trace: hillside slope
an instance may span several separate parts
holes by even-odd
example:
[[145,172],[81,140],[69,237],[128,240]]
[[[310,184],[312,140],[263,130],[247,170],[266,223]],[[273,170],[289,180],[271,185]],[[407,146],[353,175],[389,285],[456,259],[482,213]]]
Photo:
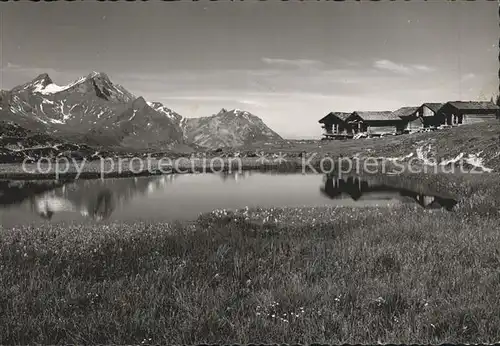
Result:
[[81,158],[90,159],[97,158],[97,154],[106,156],[110,153],[85,144],[77,144],[68,142],[61,138],[38,132],[24,128],[14,123],[5,121],[0,121],[0,163],[10,163],[21,162],[27,159],[30,161],[35,161],[43,157],[56,157],[64,156],[68,158]]
[[242,157],[255,157],[258,151],[270,159],[282,155],[287,161],[300,160],[318,160],[324,157],[330,157],[334,159],[360,157],[387,158],[391,159],[418,160],[418,158],[429,159],[435,158],[438,163],[451,160],[457,163],[469,161],[479,163],[490,169],[500,172],[500,122],[496,120],[489,120],[485,122],[458,126],[450,129],[446,129],[425,133],[419,133],[355,140],[287,140],[274,143],[261,143],[257,145],[249,144],[236,149],[226,148],[217,155],[230,156],[236,153]]

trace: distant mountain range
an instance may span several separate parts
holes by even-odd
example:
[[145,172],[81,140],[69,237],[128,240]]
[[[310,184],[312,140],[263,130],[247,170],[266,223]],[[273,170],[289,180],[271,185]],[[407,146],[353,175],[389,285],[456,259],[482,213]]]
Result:
[[216,115],[200,118],[184,118],[179,114],[158,102],[148,102],[142,97],[137,97],[120,85],[112,83],[105,73],[93,72],[65,86],[56,85],[47,74],[41,74],[30,82],[0,93],[0,147],[6,148],[8,141],[12,151],[19,143],[19,149],[27,148],[21,143],[28,136],[40,135],[45,136],[43,141],[37,145],[47,145],[47,141],[61,144],[68,143],[110,149],[145,150],[171,150],[180,145],[199,146],[213,149],[219,147],[235,147],[262,140],[281,140],[280,136],[266,126],[261,119],[245,111],[236,110],[228,111],[223,109]]
[[235,147],[242,146],[261,141],[270,141],[283,140],[278,134],[265,125],[263,121],[258,117],[246,111],[236,109],[230,110],[222,109],[216,114],[208,117],[194,118],[186,118],[181,121],[181,127],[183,130],[185,140],[189,143],[193,143],[200,146],[212,148],[225,147]]

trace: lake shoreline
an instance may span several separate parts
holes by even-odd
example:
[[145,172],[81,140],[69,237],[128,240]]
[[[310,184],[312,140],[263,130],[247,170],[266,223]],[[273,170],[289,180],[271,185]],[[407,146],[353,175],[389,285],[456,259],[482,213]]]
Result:
[[[186,164],[182,163],[175,166],[161,167],[157,166],[147,170],[139,170],[141,166],[136,164],[129,169],[118,170],[100,166],[99,161],[89,161],[80,172],[74,167],[70,171],[57,173],[53,170],[49,171],[44,168],[42,173],[36,173],[37,168],[34,163],[26,166],[30,172],[23,171],[23,166],[19,164],[0,164],[0,180],[56,180],[69,181],[77,179],[96,179],[119,178],[142,177],[177,174],[234,173],[247,171],[260,172],[293,173],[311,174],[318,173],[327,174],[337,172],[361,176],[366,175],[398,175],[402,174],[406,175],[423,173],[428,174],[459,174],[468,172],[449,172],[453,165],[443,166],[439,165],[435,166],[420,164],[411,166],[404,161],[400,161],[400,165],[396,165],[392,158],[375,158],[375,164],[363,170],[365,158],[353,157],[322,157],[310,161],[300,158],[294,158],[285,162],[275,163],[262,163],[255,159],[244,158],[239,165],[233,162],[238,158],[227,158],[219,165],[208,165],[196,162]],[[483,173],[473,167],[470,168],[472,173]],[[491,175],[497,172],[483,172]],[[409,168],[417,169],[416,173]],[[351,163],[358,162],[357,166]],[[457,165],[456,170],[461,167]],[[146,166],[143,162],[142,167]]]
[[[461,126],[452,129],[429,133],[420,133],[401,136],[390,136],[385,138],[342,141],[295,141],[282,146],[277,145],[258,147],[227,148],[208,152],[182,153],[151,153],[153,161],[159,159],[161,155],[167,155],[165,159],[179,160],[178,169],[173,168],[171,172],[176,174],[200,172],[206,172],[202,164],[203,160],[222,162],[224,166],[231,160],[241,160],[241,170],[272,170],[296,172],[302,171],[303,162],[309,162],[315,169],[319,168],[321,159],[326,158],[335,161],[365,157],[384,158],[388,161],[402,159],[406,160],[418,158],[425,162],[431,153],[442,161],[454,162],[460,157],[465,160],[475,161],[486,169],[495,172],[500,171],[500,151],[498,151],[498,133],[500,125],[497,121],[482,124]],[[31,173],[23,172],[21,163],[0,163],[0,179],[56,179],[56,173]],[[124,170],[119,172],[106,166],[104,178],[110,178],[157,175],[158,171]],[[79,179],[90,179],[101,178],[100,161],[88,161]],[[74,168],[67,173],[61,173],[58,177],[62,179],[72,179],[77,176]],[[140,153],[140,161],[147,161],[145,153]],[[32,172],[36,165],[32,163],[27,165]],[[188,162],[191,158],[195,161],[194,165]],[[478,133],[482,134],[481,138],[476,137]],[[468,156],[482,153],[471,158]],[[309,160],[312,155],[316,155],[313,159]]]

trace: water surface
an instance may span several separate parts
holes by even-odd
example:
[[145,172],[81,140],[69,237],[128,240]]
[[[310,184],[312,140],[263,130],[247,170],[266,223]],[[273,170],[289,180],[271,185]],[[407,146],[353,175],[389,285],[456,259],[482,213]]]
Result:
[[194,219],[201,213],[219,209],[237,209],[247,207],[284,207],[321,206],[325,205],[357,207],[398,205],[404,203],[413,203],[425,208],[444,208],[451,211],[456,203],[454,199],[405,187],[389,185],[376,179],[362,180],[352,177],[339,178],[308,174],[281,174],[244,172],[229,174],[193,174],[95,180],[80,180],[64,184],[52,181],[0,181],[0,219],[2,226],[7,227],[22,224],[67,221],[89,222],[130,221],[140,220],[163,221]]

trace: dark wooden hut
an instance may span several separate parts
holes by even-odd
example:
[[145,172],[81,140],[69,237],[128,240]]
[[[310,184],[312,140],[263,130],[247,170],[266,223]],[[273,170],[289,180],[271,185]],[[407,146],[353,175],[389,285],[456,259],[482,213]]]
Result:
[[379,135],[391,133],[399,133],[404,130],[406,123],[405,121],[391,111],[355,111],[348,117],[346,121],[351,124],[352,128],[355,133],[362,132],[366,132],[371,135]]
[[418,108],[417,115],[421,120],[423,124],[424,128],[433,127],[437,127],[443,123],[443,115],[441,109],[445,103],[428,102],[423,104]]
[[418,111],[419,107],[402,107],[397,110],[393,112],[393,115],[400,118],[404,121],[405,125],[404,130],[409,131],[415,130],[423,128],[423,123],[422,118],[418,116]]
[[452,125],[466,124],[487,121],[485,120],[498,119],[500,116],[500,107],[489,101],[449,101],[440,110],[442,122],[443,124]]
[[352,113],[338,112],[329,112],[326,116],[319,120],[319,124],[323,124],[324,134],[323,134],[325,139],[331,139],[339,137],[352,137],[352,130],[350,124],[347,123],[346,120]]

